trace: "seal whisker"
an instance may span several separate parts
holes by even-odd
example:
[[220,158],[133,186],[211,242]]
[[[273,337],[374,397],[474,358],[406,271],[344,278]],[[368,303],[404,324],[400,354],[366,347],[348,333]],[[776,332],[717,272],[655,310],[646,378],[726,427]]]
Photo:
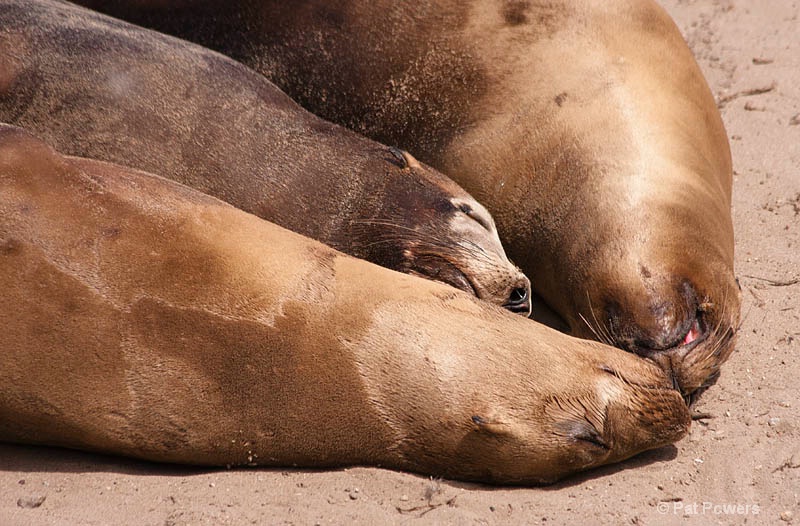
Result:
[[[355,220],[351,220],[351,224],[376,225],[392,228],[403,231],[412,232],[414,241],[427,241],[431,246],[442,249],[453,251],[453,244],[455,243],[468,254],[476,258],[480,258],[488,262],[495,261],[483,247],[471,240],[462,238],[460,239],[444,238],[387,220],[377,219],[359,219]],[[401,241],[412,237],[407,238],[398,237],[391,239]],[[391,235],[388,232],[381,232],[381,234]]]
[[406,239],[423,240],[428,242],[434,246],[448,248],[452,248],[451,245],[455,242],[459,242],[462,240],[455,240],[451,238],[442,238],[420,230],[386,220],[353,220],[350,224],[376,225],[398,230],[399,232],[382,231],[376,232],[376,234],[386,236],[393,235],[397,236],[402,235],[408,235],[408,238],[402,237],[396,239]]
[[459,245],[464,246],[465,250],[470,250],[472,254],[489,259],[487,251],[482,247],[473,241],[465,239],[461,239],[463,240],[458,240]]
[[741,326],[741,321],[736,328],[726,323],[728,313],[726,309],[728,304],[727,299],[727,290],[723,296],[723,300],[722,307],[719,313],[717,321],[709,337],[713,339],[713,348],[711,352],[711,356],[718,357],[722,349],[729,344],[731,339],[733,339]]
[[581,319],[589,329],[592,333],[598,340],[599,341],[603,341],[603,337],[602,336],[599,332],[586,318],[583,314],[584,313],[578,313]]
[[590,295],[588,289],[586,292],[590,312],[597,328],[599,332],[598,340],[605,344],[613,346],[615,345],[610,328],[606,327],[605,324],[601,324],[597,318],[595,311],[593,307]]

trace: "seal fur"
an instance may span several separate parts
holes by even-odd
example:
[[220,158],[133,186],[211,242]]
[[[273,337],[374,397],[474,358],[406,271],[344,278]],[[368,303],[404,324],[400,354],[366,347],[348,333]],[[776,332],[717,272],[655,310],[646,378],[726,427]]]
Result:
[[491,0],[423,2],[355,0],[347,2],[207,1],[193,10],[159,9],[119,0],[97,7],[218,49],[264,73],[306,108],[378,140],[404,146],[460,183],[491,211],[510,257],[533,279],[535,289],[566,321],[575,335],[598,339],[659,361],[687,396],[695,395],[713,382],[733,348],[740,315],[740,297],[733,266],[733,230],[730,212],[732,173],[729,144],[715,101],[691,53],[669,16],[652,0],[555,1]]
[[0,14],[0,53],[14,60],[0,86],[0,120],[32,130],[63,152],[118,163],[158,173],[225,200],[235,206],[354,255],[397,270],[441,281],[527,316],[531,309],[530,282],[506,257],[493,220],[485,208],[451,180],[403,152],[396,156],[390,149],[309,114],[261,76],[219,54],[67,4],[36,0],[6,2]]
[[68,447],[158,461],[204,465],[326,467],[367,464],[454,478],[499,483],[542,483],[675,441],[686,433],[690,421],[687,407],[660,368],[638,356],[594,342],[574,339],[438,283],[400,274],[343,254],[174,182],[103,162],[63,156],[17,128],[1,126],[0,139],[0,286],[4,292],[0,315],[4,335],[0,367],[0,440]]

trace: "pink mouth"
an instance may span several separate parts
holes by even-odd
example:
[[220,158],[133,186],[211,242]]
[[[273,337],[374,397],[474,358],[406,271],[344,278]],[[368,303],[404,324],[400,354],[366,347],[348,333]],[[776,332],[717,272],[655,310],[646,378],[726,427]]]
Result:
[[687,333],[683,340],[682,345],[687,345],[693,342],[698,339],[700,335],[700,331],[699,324],[697,320],[695,320],[690,329]]

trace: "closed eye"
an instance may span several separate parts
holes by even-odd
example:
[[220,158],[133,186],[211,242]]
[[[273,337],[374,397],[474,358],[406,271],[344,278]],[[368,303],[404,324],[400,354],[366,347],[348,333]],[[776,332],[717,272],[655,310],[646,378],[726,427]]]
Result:
[[478,212],[474,210],[471,206],[463,202],[458,208],[469,217],[481,225],[485,229],[490,232],[494,232],[490,221],[484,216]]

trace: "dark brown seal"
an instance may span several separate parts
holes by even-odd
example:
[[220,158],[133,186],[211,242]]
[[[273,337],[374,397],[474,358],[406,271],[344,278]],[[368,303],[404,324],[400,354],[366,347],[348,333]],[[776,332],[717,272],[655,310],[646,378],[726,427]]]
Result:
[[535,288],[568,323],[576,335],[596,338],[654,359],[671,372],[685,394],[696,393],[711,382],[732,350],[740,311],[740,296],[733,272],[733,232],[730,211],[732,171],[728,141],[712,95],[680,33],[665,12],[651,0],[611,0],[602,2],[501,0],[420,2],[377,0],[283,2],[246,0],[201,2],[190,10],[148,8],[116,0],[98,7],[212,46],[260,70],[310,110],[381,141],[402,145],[461,184],[491,210],[508,253],[533,280]]
[[577,471],[615,461],[680,438],[689,428],[689,413],[681,397],[659,367],[628,352],[564,335],[439,283],[397,273],[345,255],[175,182],[106,163],[62,156],[19,129],[0,127],[0,325],[3,333],[0,360],[0,440],[62,446],[166,462],[212,465],[335,466],[366,464],[456,478],[501,483],[545,483]]
[[401,271],[441,281],[525,315],[530,314],[530,282],[506,257],[491,216],[478,202],[445,176],[421,164],[405,152],[383,146],[309,114],[261,76],[219,54],[70,5],[53,1],[6,1],[0,11],[0,53],[5,63],[0,84],[0,120],[30,129],[65,153],[110,161],[158,173],[225,200],[239,208],[326,243],[349,254]]

